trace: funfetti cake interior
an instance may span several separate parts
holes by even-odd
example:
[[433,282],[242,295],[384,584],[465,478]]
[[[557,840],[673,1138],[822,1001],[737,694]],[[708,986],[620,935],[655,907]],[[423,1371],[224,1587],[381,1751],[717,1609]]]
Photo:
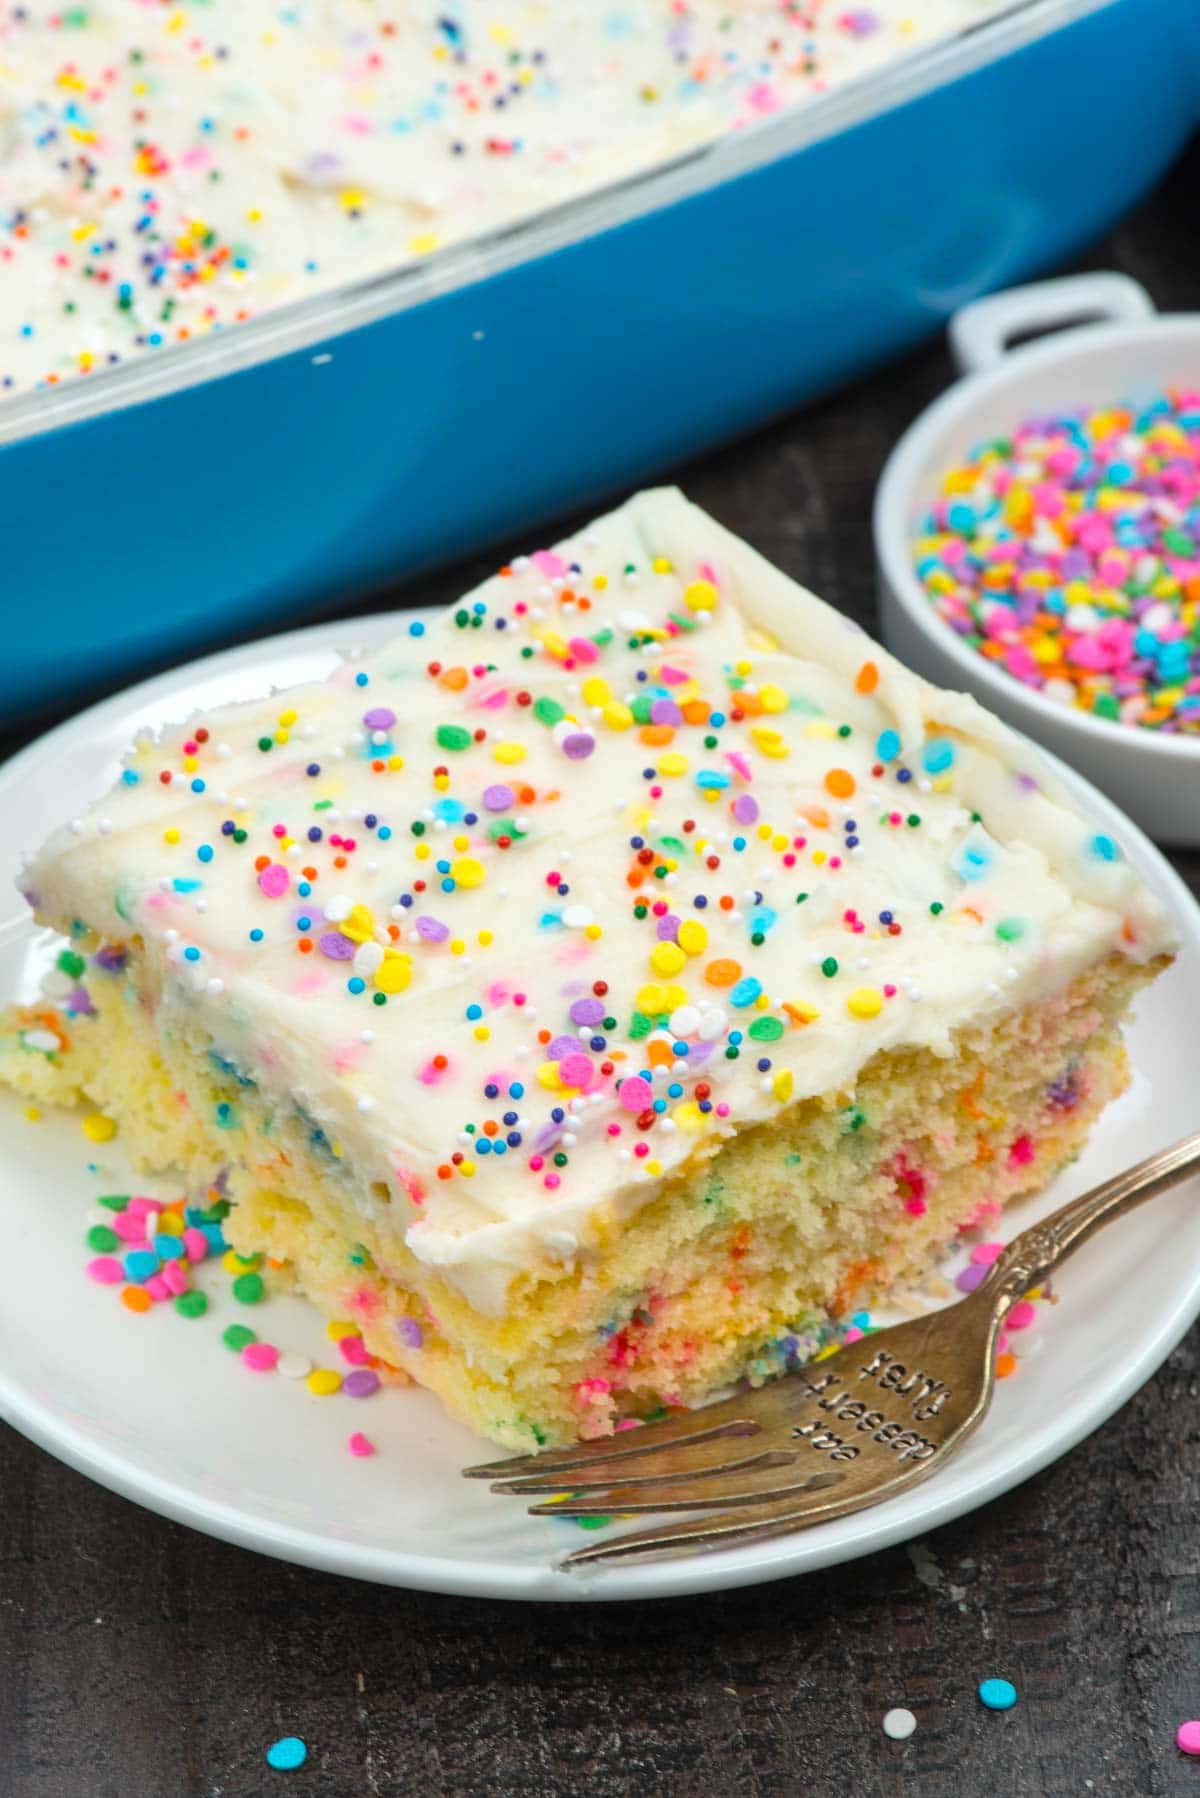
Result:
[[1169,923],[1111,839],[1077,811],[1028,748],[965,696],[935,691],[672,490],[644,494],[557,549],[519,558],[433,624],[403,623],[390,646],[317,684],[203,715],[134,746],[109,797],[53,838],[27,869],[30,904],[91,960],[56,1037],[27,1013],[8,1028],[0,1066],[9,1082],[42,1097],[86,1095],[116,1120],[134,1157],[206,1184],[226,1169],[231,1241],[286,1263],[323,1311],[358,1322],[371,1351],[438,1392],[457,1417],[514,1447],[607,1432],[621,1417],[699,1401],[738,1376],[762,1377],[817,1349],[858,1303],[925,1270],[948,1239],[1053,1176],[1127,1078],[1118,1025],[1129,998],[1170,953]]

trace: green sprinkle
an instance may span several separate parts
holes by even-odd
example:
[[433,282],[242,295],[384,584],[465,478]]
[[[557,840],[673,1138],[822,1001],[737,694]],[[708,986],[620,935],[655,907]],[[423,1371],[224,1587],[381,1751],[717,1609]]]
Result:
[[64,949],[57,958],[57,968],[64,973],[73,978],[77,978],[84,973],[86,965],[85,959],[75,951],[68,949]]
[[806,892],[801,892],[796,895],[795,902],[797,904],[805,903],[808,899],[810,895]]
[[754,1040],[761,1042],[771,1042],[779,1040],[784,1035],[784,1026],[781,1020],[771,1015],[758,1016],[749,1026],[747,1035]]
[[[199,1290],[191,1290],[175,1296],[174,1304],[175,1310],[185,1318],[197,1318],[204,1315],[208,1308],[208,1299],[205,1293]],[[241,1326],[231,1326],[236,1330]]]
[[939,916],[944,910],[944,904],[941,902],[931,902],[929,909],[932,916]]
[[532,709],[535,717],[546,726],[552,727],[562,720],[565,715],[564,708],[555,700],[544,695],[535,701]]
[[591,1516],[578,1517],[574,1520],[581,1529],[592,1531],[606,1527],[611,1521],[611,1517],[606,1515],[593,1515]]
[[468,749],[473,741],[472,733],[464,727],[456,725],[440,725],[436,732],[436,741],[439,747],[449,751],[462,751]]
[[117,1248],[120,1240],[116,1232],[106,1225],[97,1225],[88,1230],[86,1240],[87,1246],[97,1253],[110,1253]]
[[1120,705],[1115,695],[1102,693],[1097,696],[1093,703],[1092,709],[1094,714],[1112,720],[1118,720],[1120,716]]
[[263,736],[258,739],[257,745],[260,751],[264,752],[269,752],[272,747],[272,739],[268,736]]
[[101,1206],[114,1212],[122,1212],[130,1202],[131,1195],[125,1194],[111,1194],[99,1197],[97,1203]]
[[243,1348],[258,1340],[256,1332],[245,1325],[239,1324],[232,1324],[225,1329],[222,1334],[222,1341],[227,1348],[236,1353],[240,1353]]
[[1019,941],[1025,933],[1025,924],[1020,919],[1004,919],[997,924],[995,934],[1001,941],[1010,942]]
[[836,976],[839,970],[839,965],[837,959],[832,956],[825,957],[820,965],[820,970],[826,978],[832,978]]
[[264,1283],[260,1274],[251,1272],[239,1275],[232,1283],[233,1296],[240,1302],[246,1304],[256,1304],[262,1299],[264,1292]]

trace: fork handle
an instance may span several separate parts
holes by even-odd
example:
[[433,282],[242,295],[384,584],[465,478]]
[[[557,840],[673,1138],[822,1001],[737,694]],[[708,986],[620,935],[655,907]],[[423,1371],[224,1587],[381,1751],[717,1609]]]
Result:
[[997,1258],[984,1285],[1001,1317],[1026,1290],[1048,1276],[1069,1254],[1109,1222],[1168,1189],[1200,1169],[1200,1132],[1196,1132],[1067,1203],[1052,1215],[1019,1234]]

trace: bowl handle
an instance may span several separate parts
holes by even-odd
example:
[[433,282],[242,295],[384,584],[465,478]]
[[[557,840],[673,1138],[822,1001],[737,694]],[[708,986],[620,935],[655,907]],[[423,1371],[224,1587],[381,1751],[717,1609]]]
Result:
[[995,367],[1003,358],[1013,337],[1035,335],[1068,325],[1139,322],[1155,315],[1154,303],[1142,285],[1118,272],[1090,272],[1012,288],[971,302],[953,315],[948,325],[949,348],[960,373],[977,373]]

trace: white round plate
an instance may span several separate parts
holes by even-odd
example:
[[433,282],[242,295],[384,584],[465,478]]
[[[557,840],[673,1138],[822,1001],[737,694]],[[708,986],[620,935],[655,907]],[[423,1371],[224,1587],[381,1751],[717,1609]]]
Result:
[[[84,1276],[86,1218],[99,1193],[132,1188],[116,1144],[96,1148],[67,1113],[30,1123],[19,1100],[0,1095],[0,1414],[31,1439],[99,1482],[164,1515],[276,1557],[394,1585],[480,1596],[540,1600],[641,1598],[737,1587],[843,1561],[928,1531],[1020,1483],[1097,1428],[1159,1365],[1200,1310],[1200,1207],[1194,1182],[1113,1226],[1080,1251],[1056,1282],[1062,1302],[1042,1308],[1033,1353],[999,1389],[987,1423],[943,1472],[884,1506],[778,1541],[685,1559],[568,1574],[555,1566],[565,1551],[592,1539],[567,1520],[530,1519],[520,1504],[460,1478],[461,1466],[487,1458],[488,1447],[448,1420],[432,1397],[414,1388],[385,1391],[366,1401],[312,1398],[302,1383],[250,1372],[219,1341],[226,1323],[249,1320],[267,1339],[329,1365],[334,1353],[317,1315],[300,1300],[273,1296],[251,1314],[228,1298],[218,1271],[209,1315],[189,1322],[164,1305],[137,1317]],[[325,675],[340,648],[379,643],[398,628],[394,616],[316,627],[236,649],[144,683],[59,727],[0,768],[0,994],[31,997],[53,944],[29,925],[12,885],[23,854],[110,784],[136,727],[181,719],[192,710]],[[1098,822],[1118,839],[1177,917],[1182,951],[1176,964],[1142,999],[1131,1035],[1134,1085],[1102,1120],[1084,1157],[1046,1194],[1011,1211],[1008,1233],[1200,1123],[1191,1052],[1200,1005],[1200,910],[1151,844],[1093,789],[1070,777]],[[355,1459],[345,1446],[352,1431],[366,1431],[379,1450],[372,1459]]]

